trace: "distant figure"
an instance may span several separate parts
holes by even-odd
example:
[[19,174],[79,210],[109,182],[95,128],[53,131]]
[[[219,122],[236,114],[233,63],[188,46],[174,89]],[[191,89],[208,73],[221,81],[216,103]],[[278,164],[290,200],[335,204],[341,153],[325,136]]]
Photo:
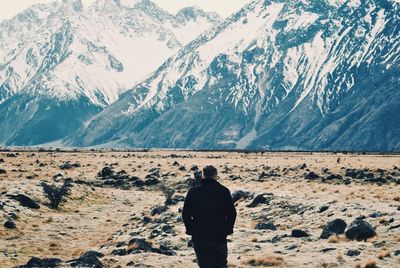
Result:
[[198,264],[200,268],[223,268],[227,267],[227,257],[228,253],[226,236],[233,233],[233,229],[237,214],[231,196],[229,189],[217,182],[217,169],[212,166],[207,166],[203,168],[203,176],[200,181],[200,185],[193,187],[189,190],[185,199],[182,215],[186,229],[186,234],[191,235],[194,249],[196,254]]

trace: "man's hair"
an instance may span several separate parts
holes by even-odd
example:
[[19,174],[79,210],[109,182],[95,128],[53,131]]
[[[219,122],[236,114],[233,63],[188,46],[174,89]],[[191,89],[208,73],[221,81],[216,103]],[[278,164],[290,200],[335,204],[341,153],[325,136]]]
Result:
[[216,177],[217,173],[218,174],[217,170],[214,166],[210,165],[208,165],[203,168],[203,176],[206,178],[211,178]]

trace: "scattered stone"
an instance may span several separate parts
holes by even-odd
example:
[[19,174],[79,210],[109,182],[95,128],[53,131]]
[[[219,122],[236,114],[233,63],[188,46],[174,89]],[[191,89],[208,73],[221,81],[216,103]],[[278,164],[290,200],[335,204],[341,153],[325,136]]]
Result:
[[190,171],[194,171],[199,170],[199,167],[197,165],[193,165],[190,169]]
[[32,268],[43,267],[50,268],[59,267],[60,263],[61,265],[62,260],[57,258],[47,258],[41,259],[36,257],[32,257],[25,265],[17,266],[19,268]]
[[324,179],[329,180],[336,180],[334,179],[340,180],[344,178],[340,175],[336,174],[331,174],[329,175]]
[[396,250],[395,252],[394,250],[394,256],[400,256],[400,250]]
[[273,194],[269,193],[263,193],[258,195],[252,200],[250,204],[247,205],[247,207],[251,207],[250,208],[258,206],[260,204],[269,204],[269,203],[272,199],[273,198]]
[[63,163],[59,165],[59,168],[63,170],[72,169],[73,167],[71,163],[67,162],[65,163]]
[[180,166],[180,164],[176,161],[174,161],[172,165],[175,166]]
[[103,267],[103,266],[100,260],[98,259],[104,256],[102,253],[95,251],[87,251],[87,252],[80,256],[79,258],[72,261],[71,262],[71,266],[74,267],[84,267],[99,268]]
[[150,215],[151,214],[153,216],[157,214],[160,214],[166,211],[167,210],[167,206],[163,205],[155,205],[157,206],[153,206],[151,209]]
[[332,221],[331,221],[327,224],[324,227],[322,232],[320,236],[321,239],[327,239],[332,235],[337,235],[342,234],[344,233],[347,226],[346,222],[344,220],[340,219],[336,219]]
[[376,236],[376,233],[373,227],[367,222],[363,220],[354,220],[347,229],[345,233],[346,237],[350,240],[365,241],[369,238]]
[[395,225],[391,226],[387,229],[390,230],[391,230],[395,229],[400,228],[400,224]]
[[179,168],[180,171],[186,171],[186,170],[185,166],[181,165]]
[[157,178],[150,178],[144,181],[144,183],[145,186],[152,186],[156,185],[160,183],[160,179],[159,181]]
[[307,165],[304,163],[298,168],[303,169],[307,168]]
[[103,168],[99,174],[100,177],[104,178],[109,177],[113,174],[113,170],[109,167],[107,166]]
[[328,205],[324,205],[319,208],[319,213],[321,213],[329,209],[330,206]]
[[236,190],[238,191],[233,192],[232,197],[233,202],[235,203],[241,199],[246,199],[251,197],[253,195],[249,192],[240,190]]
[[6,170],[2,169],[0,169],[0,174],[6,174],[7,173]]
[[5,162],[4,159],[1,158],[0,161],[0,163],[4,163]]
[[319,175],[311,171],[310,173],[309,171],[309,173],[305,175],[305,179],[309,180],[313,180],[319,178]]
[[293,229],[295,230],[292,230],[291,236],[296,238],[309,237],[309,234],[305,231],[297,229]]
[[17,201],[23,206],[26,207],[33,209],[39,209],[40,207],[40,205],[35,201],[31,198],[30,197],[23,194],[19,194],[15,195],[8,195],[6,196]]
[[289,245],[284,248],[287,250],[293,250],[297,248],[298,248],[298,246],[294,244],[290,245]]
[[8,220],[4,223],[4,227],[8,229],[14,229],[16,228],[16,224],[10,219]]
[[262,230],[273,230],[273,231],[277,230],[277,227],[271,222],[265,222],[267,223],[261,222],[263,223],[258,223],[255,227],[255,229]]
[[13,153],[8,153],[7,152],[6,157],[17,157],[17,155]]
[[336,248],[330,247],[329,248],[325,248],[320,250],[320,252],[326,253],[327,252],[331,251],[336,250]]
[[354,249],[350,249],[345,252],[346,255],[351,257],[360,255],[361,252],[358,250]]

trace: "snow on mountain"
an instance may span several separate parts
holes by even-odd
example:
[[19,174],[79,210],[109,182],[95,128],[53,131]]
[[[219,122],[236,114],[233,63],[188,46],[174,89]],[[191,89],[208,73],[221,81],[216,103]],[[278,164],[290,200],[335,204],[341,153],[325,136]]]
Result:
[[255,0],[220,24],[204,33],[181,49],[171,57],[151,76],[128,91],[115,103],[92,119],[86,127],[68,138],[68,143],[76,145],[193,148],[240,148],[339,150],[380,150],[391,151],[400,149],[399,116],[399,93],[400,29],[399,17],[400,5],[394,1],[384,0],[347,1],[337,0],[311,1]]
[[[69,102],[81,105],[91,111],[88,115],[82,107],[82,119],[73,118],[82,123],[87,120],[95,113],[116,101],[124,91],[153,72],[164,60],[175,53],[185,44],[205,30],[221,21],[217,15],[192,8],[187,8],[187,17],[183,17],[184,11],[173,16],[147,0],[127,1],[113,0],[97,0],[88,9],[84,8],[80,0],[64,0],[60,2],[34,5],[11,19],[0,23],[0,111],[4,111],[0,116],[4,122],[0,137],[0,144],[15,144],[28,145],[51,141],[38,133],[37,138],[30,140],[15,138],[23,134],[29,136],[22,124],[21,129],[6,126],[17,120],[25,120],[24,110],[20,114],[4,112],[14,108],[21,109],[24,105],[20,103],[22,98],[31,105],[39,103],[45,99],[53,103],[31,111],[33,115],[29,117],[30,124],[44,116],[55,124],[54,129],[64,122],[53,122],[52,115],[53,105],[60,106],[58,102],[63,102],[68,111]],[[61,138],[67,133],[61,132],[51,139]],[[187,27],[193,24],[193,30],[189,31]],[[75,129],[71,128],[68,133]]]

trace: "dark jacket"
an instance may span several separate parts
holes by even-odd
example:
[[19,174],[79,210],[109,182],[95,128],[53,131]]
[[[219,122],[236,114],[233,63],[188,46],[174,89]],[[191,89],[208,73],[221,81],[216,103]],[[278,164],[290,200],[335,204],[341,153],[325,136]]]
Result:
[[200,181],[200,185],[194,187],[189,190],[185,199],[182,215],[186,229],[186,234],[192,235],[193,240],[201,241],[224,242],[226,241],[226,236],[233,233],[233,228],[237,214],[229,190],[214,179],[205,178]]

